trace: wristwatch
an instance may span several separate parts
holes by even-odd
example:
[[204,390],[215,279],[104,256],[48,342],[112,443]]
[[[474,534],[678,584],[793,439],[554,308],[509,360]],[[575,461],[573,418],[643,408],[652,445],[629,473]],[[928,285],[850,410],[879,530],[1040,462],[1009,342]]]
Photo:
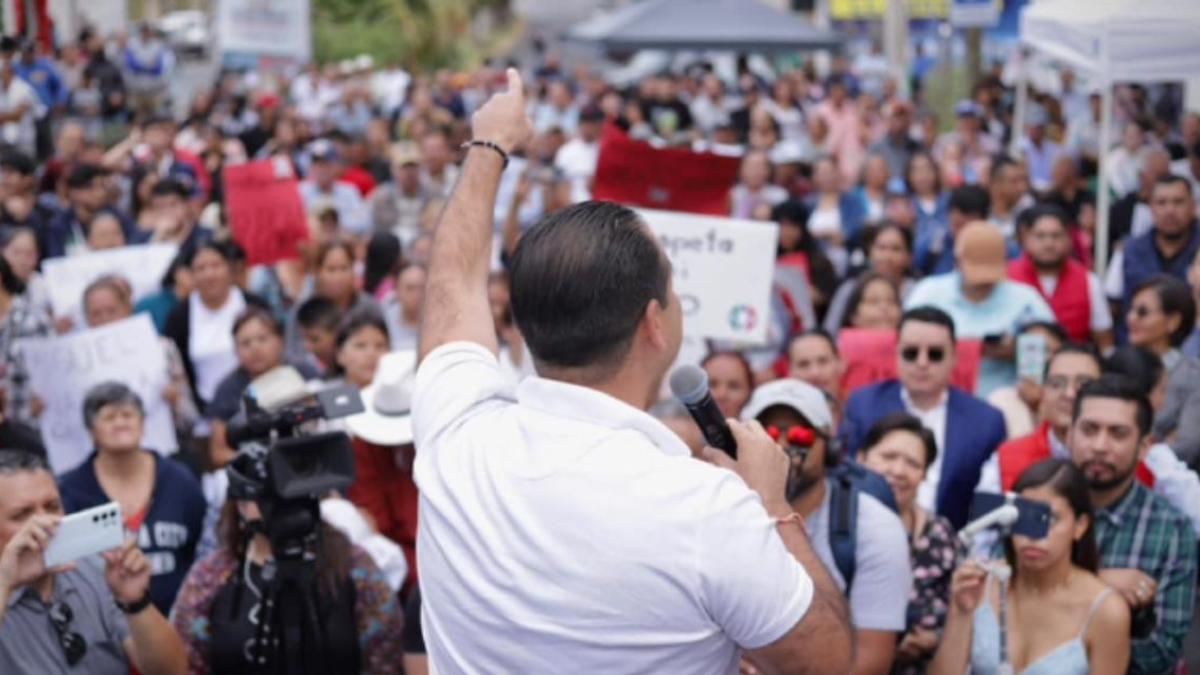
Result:
[[146,608],[152,603],[151,597],[148,588],[144,595],[138,600],[127,604],[113,598],[116,605],[125,615],[134,615],[140,612]]

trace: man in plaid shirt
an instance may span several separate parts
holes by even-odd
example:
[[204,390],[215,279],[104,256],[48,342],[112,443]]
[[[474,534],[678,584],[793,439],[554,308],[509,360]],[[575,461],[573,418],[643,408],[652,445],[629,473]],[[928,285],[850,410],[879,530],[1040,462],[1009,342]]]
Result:
[[[1095,516],[1095,533],[1100,555],[1101,578],[1124,596],[1134,614],[1134,635],[1129,672],[1139,674],[1171,673],[1178,662],[1193,613],[1197,560],[1197,541],[1189,519],[1135,480],[1136,467],[1149,450],[1153,411],[1148,400],[1134,383],[1123,376],[1107,375],[1082,387],[1076,398],[1070,443],[1073,460],[1088,479]],[[1152,610],[1152,621],[1144,630],[1139,624]]]

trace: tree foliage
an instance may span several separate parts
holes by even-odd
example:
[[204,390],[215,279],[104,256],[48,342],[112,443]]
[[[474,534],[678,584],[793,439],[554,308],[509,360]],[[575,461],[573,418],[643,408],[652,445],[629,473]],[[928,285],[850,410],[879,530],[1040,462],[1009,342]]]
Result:
[[366,53],[383,62],[399,62],[411,67],[457,66],[470,58],[476,45],[476,39],[471,30],[472,18],[485,8],[507,13],[508,0],[314,0],[313,12],[317,59],[323,61],[334,61]]

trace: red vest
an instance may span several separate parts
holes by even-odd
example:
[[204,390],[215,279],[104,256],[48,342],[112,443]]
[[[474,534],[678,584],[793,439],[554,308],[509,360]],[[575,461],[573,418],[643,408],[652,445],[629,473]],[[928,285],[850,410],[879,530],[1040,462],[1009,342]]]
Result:
[[[1049,435],[1050,431],[1049,423],[1042,423],[1034,433],[1005,443],[997,450],[1002,491],[1007,492],[1011,491],[1020,475],[1028,468],[1038,462],[1052,457]],[[1154,486],[1155,478],[1143,461],[1137,465],[1136,475],[1138,480],[1151,490]]]
[[1046,299],[1059,322],[1067,333],[1072,342],[1085,343],[1091,340],[1090,319],[1090,296],[1088,286],[1088,270],[1080,263],[1072,259],[1067,260],[1065,268],[1059,278],[1053,294],[1049,296],[1042,287],[1035,267],[1026,253],[1009,264],[1008,275],[1010,279],[1033,287]]

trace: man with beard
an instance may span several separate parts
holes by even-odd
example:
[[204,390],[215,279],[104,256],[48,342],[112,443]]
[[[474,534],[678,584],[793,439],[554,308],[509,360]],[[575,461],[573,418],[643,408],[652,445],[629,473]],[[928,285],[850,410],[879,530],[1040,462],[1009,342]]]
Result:
[[825,393],[807,383],[794,379],[782,379],[758,387],[742,412],[742,421],[758,420],[790,456],[790,469],[787,482],[787,497],[795,511],[805,518],[813,548],[841,591],[847,595],[855,634],[854,674],[889,673],[898,635],[904,631],[911,577],[906,536],[898,515],[864,490],[855,490],[849,493],[857,498],[855,524],[849,528],[854,534],[853,578],[846,580],[833,553],[831,516],[836,477],[830,472],[841,462],[841,454],[831,446],[833,418]]
[[1150,432],[1153,413],[1150,403],[1131,379],[1117,375],[1105,375],[1082,386],[1077,394],[1069,440],[1072,459],[1088,479],[1091,502],[1094,508],[1096,542],[1100,557],[1101,579],[1120,593],[1133,611],[1133,636],[1130,673],[1141,674],[1173,672],[1192,620],[1196,575],[1197,540],[1187,518],[1136,480],[1137,464],[1145,458],[1151,445]]
[[1020,219],[1018,227],[1023,254],[1008,265],[1008,279],[1028,285],[1037,290],[1050,306],[1057,320],[1067,333],[1072,342],[1083,343],[1093,341],[1100,350],[1105,351],[1113,345],[1112,318],[1099,279],[1082,264],[1071,257],[1072,243],[1066,213],[1055,205],[1040,205],[1032,209]]
[[1170,175],[1160,178],[1154,186],[1150,204],[1154,220],[1153,230],[1129,239],[1122,252],[1120,291],[1110,287],[1110,295],[1122,298],[1122,315],[1128,311],[1134,291],[1146,280],[1158,274],[1165,273],[1186,281],[1187,270],[1200,247],[1200,225],[1197,226],[1195,202],[1190,183],[1185,178]]

